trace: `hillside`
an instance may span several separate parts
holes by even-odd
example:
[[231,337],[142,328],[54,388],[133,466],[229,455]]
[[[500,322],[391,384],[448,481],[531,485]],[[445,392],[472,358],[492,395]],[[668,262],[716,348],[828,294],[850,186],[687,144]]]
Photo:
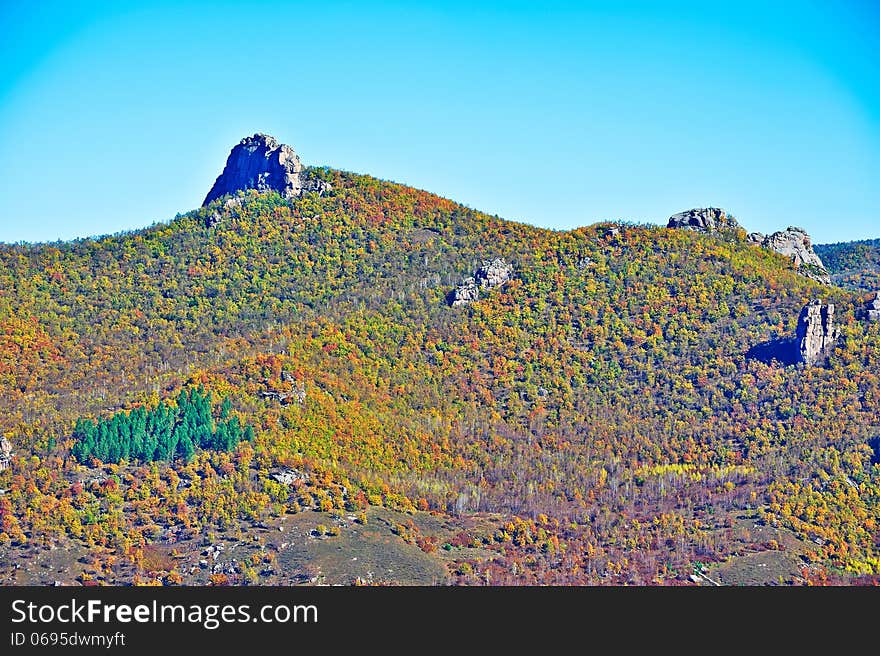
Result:
[[880,290],[880,239],[867,240],[821,245],[817,245],[815,249],[822,259],[827,265],[833,281],[836,285],[853,290],[876,291]]
[[[880,469],[875,451],[880,433],[880,324],[857,320],[863,296],[799,276],[785,257],[752,244],[742,230],[718,235],[641,225],[603,223],[561,233],[503,220],[410,187],[328,168],[304,169],[322,190],[290,198],[250,189],[140,231],[63,243],[0,246],[0,429],[15,453],[0,477],[0,577],[5,584],[65,582],[247,583],[356,582],[495,584],[520,583],[690,583],[709,579],[736,582],[863,581],[854,577],[880,574]],[[131,409],[181,411],[181,391],[211,396],[193,415],[192,433],[234,419],[254,434],[222,449],[193,438],[194,451],[99,461],[77,453],[78,420],[104,421],[137,442]],[[801,308],[814,297],[836,305],[841,336],[826,365],[788,367],[745,357],[753,345],[794,332]],[[448,297],[462,281],[496,258],[512,265],[512,279],[454,308]]]

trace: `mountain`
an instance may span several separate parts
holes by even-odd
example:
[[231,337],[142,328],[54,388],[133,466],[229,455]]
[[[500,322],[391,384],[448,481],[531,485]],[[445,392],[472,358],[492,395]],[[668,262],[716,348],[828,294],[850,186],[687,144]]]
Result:
[[[0,480],[0,579],[5,583],[188,583],[662,584],[866,582],[880,574],[880,442],[880,323],[861,319],[864,296],[802,276],[790,258],[750,241],[745,230],[704,231],[610,222],[557,232],[504,220],[408,186],[324,167],[301,167],[299,174],[323,184],[294,194],[250,184],[275,157],[255,149],[254,175],[239,176],[206,205],[144,230],[62,243],[0,246],[0,432],[10,445]],[[798,327],[803,307],[820,300],[823,358],[794,364],[748,355],[758,344],[816,331]]]

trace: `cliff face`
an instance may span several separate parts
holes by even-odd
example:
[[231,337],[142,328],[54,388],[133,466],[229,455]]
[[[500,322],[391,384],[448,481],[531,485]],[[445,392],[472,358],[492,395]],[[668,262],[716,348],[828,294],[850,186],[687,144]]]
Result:
[[286,198],[292,198],[298,196],[305,191],[326,191],[330,188],[327,183],[309,178],[303,171],[303,167],[295,151],[289,145],[281,144],[272,136],[258,133],[244,139],[232,149],[224,169],[205,198],[203,206],[222,196],[239,190],[252,189],[259,191],[276,191]]
[[771,340],[754,346],[746,356],[769,363],[776,361],[784,365],[804,364],[809,367],[821,364],[830,353],[839,338],[840,332],[834,323],[835,306],[831,304],[823,304],[817,300],[813,300],[801,309],[794,337],[785,337]]
[[839,335],[839,331],[834,325],[834,314],[835,306],[831,304],[824,305],[815,299],[803,308],[799,317],[796,333],[796,341],[799,361],[809,366],[813,366],[825,357],[834,345]]

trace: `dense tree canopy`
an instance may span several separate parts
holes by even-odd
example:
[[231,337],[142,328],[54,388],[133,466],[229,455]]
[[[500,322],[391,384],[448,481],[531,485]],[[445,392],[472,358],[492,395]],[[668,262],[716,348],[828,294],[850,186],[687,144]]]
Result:
[[[463,527],[453,547],[470,555],[449,574],[458,582],[607,583],[689,581],[695,562],[719,562],[761,545],[732,538],[740,514],[761,526],[778,527],[812,548],[807,565],[841,575],[879,574],[880,470],[872,450],[880,392],[880,325],[857,320],[863,293],[824,287],[798,275],[786,258],[749,243],[744,232],[717,236],[621,222],[556,232],[502,220],[408,187],[327,169],[320,173],[334,185],[332,194],[285,200],[276,194],[245,193],[137,232],[57,244],[0,246],[0,430],[15,446],[14,464],[0,475],[0,543],[17,548],[66,538],[128,554],[172,531],[196,533],[308,510],[361,512],[367,506],[438,512]],[[746,352],[758,342],[793,333],[800,308],[813,297],[836,303],[842,336],[826,365],[810,368],[749,360]],[[496,256],[514,265],[514,279],[467,306],[450,308],[445,297],[462,279]],[[287,486],[269,475],[278,466],[308,475]],[[493,529],[480,533],[465,527],[469,518],[492,516]],[[430,547],[431,541],[407,527],[396,532]]]
[[247,425],[243,430],[237,416],[230,416],[231,405],[227,397],[221,404],[219,420],[216,424],[212,415],[211,394],[201,389],[181,390],[174,406],[164,403],[150,410],[141,407],[127,412],[116,413],[112,417],[95,422],[88,419],[78,419],[73,432],[74,444],[70,452],[80,463],[88,463],[92,458],[109,463],[128,461],[150,462],[155,460],[172,461],[177,458],[189,463],[197,448],[232,452],[242,439],[249,440],[253,438],[253,428]]

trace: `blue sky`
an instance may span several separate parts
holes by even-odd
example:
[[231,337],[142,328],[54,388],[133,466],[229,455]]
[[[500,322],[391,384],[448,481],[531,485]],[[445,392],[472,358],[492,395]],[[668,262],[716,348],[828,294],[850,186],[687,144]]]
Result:
[[553,228],[568,228],[608,219],[662,222],[671,214],[694,206],[724,206],[748,229],[766,232],[801,224],[818,243],[880,236],[880,5],[873,0],[829,2],[380,2],[15,2],[0,0],[0,241],[51,241],[139,228],[199,206],[235,142],[255,132],[268,132],[294,147],[306,164],[324,164],[410,184],[504,217]]

